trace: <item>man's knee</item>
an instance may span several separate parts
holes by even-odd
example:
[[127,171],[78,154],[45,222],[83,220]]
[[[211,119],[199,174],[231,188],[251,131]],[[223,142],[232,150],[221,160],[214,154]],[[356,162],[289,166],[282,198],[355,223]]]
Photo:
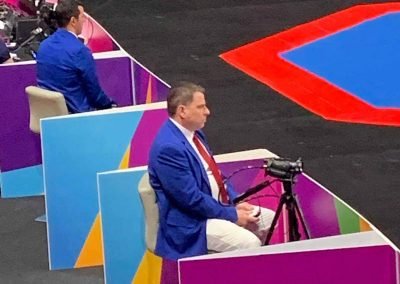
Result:
[[242,240],[238,243],[239,249],[247,249],[260,247],[262,244],[260,240],[257,236],[250,232],[247,234],[246,238],[242,238]]

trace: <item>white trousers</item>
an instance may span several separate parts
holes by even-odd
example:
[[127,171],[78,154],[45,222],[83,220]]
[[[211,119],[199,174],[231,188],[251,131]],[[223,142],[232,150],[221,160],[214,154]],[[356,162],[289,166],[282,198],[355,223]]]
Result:
[[[252,224],[245,228],[226,220],[218,219],[208,219],[207,222],[206,232],[207,240],[207,246],[209,251],[221,252],[249,248],[260,247],[264,242],[270,226],[272,222],[275,212],[266,208],[261,208],[260,220],[256,223]],[[258,207],[256,207],[257,211]]]

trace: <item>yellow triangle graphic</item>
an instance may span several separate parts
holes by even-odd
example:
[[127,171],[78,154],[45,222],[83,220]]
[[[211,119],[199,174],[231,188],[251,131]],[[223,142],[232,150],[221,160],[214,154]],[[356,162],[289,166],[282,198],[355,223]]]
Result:
[[146,100],[146,104],[151,103],[152,101],[152,79],[151,75],[149,75],[149,79],[147,91]]
[[360,226],[360,232],[372,231],[370,230],[372,230],[368,223],[362,219],[360,217],[360,222],[359,220]]
[[129,168],[130,151],[130,149],[131,145],[129,144],[120,163],[119,168],[120,169],[125,169]]
[[90,231],[84,245],[81,250],[80,254],[75,264],[74,268],[103,265],[103,261],[102,235],[100,214],[97,215]]
[[160,284],[161,280],[162,258],[147,250],[146,250],[138,269],[131,283],[134,284]]

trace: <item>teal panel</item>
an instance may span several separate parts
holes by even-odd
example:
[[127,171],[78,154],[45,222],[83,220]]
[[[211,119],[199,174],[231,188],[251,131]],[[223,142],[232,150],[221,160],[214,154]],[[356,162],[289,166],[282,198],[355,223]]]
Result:
[[1,198],[11,198],[33,196],[43,195],[43,181],[42,164],[33,166],[1,173],[0,178],[1,176]]
[[127,170],[114,173],[109,173],[99,174],[99,201],[102,221],[105,277],[108,284],[130,283],[134,276],[140,264],[146,248],[144,239],[145,233],[144,215],[142,206],[138,192],[138,184],[146,171],[137,171]]

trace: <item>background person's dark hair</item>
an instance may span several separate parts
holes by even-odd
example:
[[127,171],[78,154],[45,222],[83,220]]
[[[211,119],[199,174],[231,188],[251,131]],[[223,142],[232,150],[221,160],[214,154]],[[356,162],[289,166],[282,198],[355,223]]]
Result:
[[67,26],[70,21],[72,17],[78,18],[80,13],[78,6],[83,6],[83,5],[80,1],[76,0],[60,0],[57,5],[55,10],[56,18],[58,26],[59,27],[63,28]]
[[167,100],[167,108],[169,116],[174,116],[179,105],[186,105],[190,104],[193,100],[193,95],[196,91],[205,94],[205,90],[202,86],[189,82],[183,81],[179,82],[172,87],[168,95]]

